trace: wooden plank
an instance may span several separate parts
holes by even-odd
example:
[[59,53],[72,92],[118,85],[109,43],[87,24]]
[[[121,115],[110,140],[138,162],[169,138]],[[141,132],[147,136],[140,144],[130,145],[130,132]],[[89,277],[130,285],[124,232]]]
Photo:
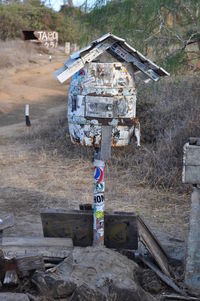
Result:
[[6,271],[3,283],[4,285],[8,285],[13,286],[18,285],[19,281],[18,276],[16,270],[10,270]]
[[74,61],[67,69],[63,71],[62,67],[61,70],[60,68],[61,72],[59,75],[56,75],[58,80],[62,83],[64,82],[72,76],[77,72],[84,67],[85,63],[93,61],[96,58],[112,45],[114,42],[114,40],[112,39],[108,39],[108,40],[96,46],[80,58]]
[[1,231],[8,228],[13,226],[14,224],[14,217],[13,213],[12,213],[8,215],[4,218],[0,218],[0,231]]
[[[67,69],[63,71],[63,68],[59,69],[63,72],[58,75],[57,74],[57,79],[61,82],[59,83],[63,83],[68,79],[74,74],[80,70],[80,69],[84,67],[84,64],[81,59],[79,59],[75,61],[74,64]],[[58,71],[59,73],[59,70]]]
[[[41,301],[41,298],[39,297],[37,297],[27,292],[26,293],[26,294],[28,297],[30,301]],[[44,301],[44,300],[43,299],[43,301]]]
[[24,256],[16,258],[17,269],[19,273],[22,277],[26,277],[29,276],[30,273],[36,270],[40,270],[44,271],[45,270],[45,266],[44,261],[42,256],[32,256],[26,255],[28,256]]
[[200,301],[200,299],[195,297],[187,296],[182,296],[175,294],[169,294],[171,295],[166,295],[162,296],[161,300],[166,300],[177,301],[181,300],[179,301]]
[[27,295],[19,293],[0,293],[0,300],[3,301],[30,301]]
[[39,237],[35,238],[15,237],[4,237],[2,243],[2,247],[1,247],[5,257],[12,258],[17,256],[32,255],[41,255],[48,258],[66,258],[69,254],[73,247],[72,239],[70,238],[49,238]]
[[172,279],[161,272],[149,259],[145,258],[144,257],[140,255],[139,257],[144,263],[146,265],[153,271],[154,271],[159,278],[166,284],[179,294],[184,296],[185,295],[186,295],[185,291],[178,287]]
[[149,228],[139,216],[138,218],[138,229],[139,237],[140,241],[144,244],[155,260],[163,272],[168,276],[170,276],[170,274],[168,262],[168,257],[166,253],[159,242],[155,236],[150,230]]
[[199,283],[200,275],[200,229],[199,225],[200,219],[200,188],[196,187],[193,187],[193,190],[191,200],[190,218],[189,225],[189,230],[187,246],[187,251],[185,263],[185,279],[184,281],[188,288],[197,292],[200,294],[200,287]]
[[183,178],[183,183],[192,184],[200,184],[200,166],[184,166],[183,169],[183,175],[182,180]]
[[106,39],[108,40],[101,42],[103,43],[98,44],[92,49],[84,55],[82,56],[81,57],[81,58],[85,65],[85,63],[87,63],[91,62],[104,52],[114,44],[114,39],[110,38]]
[[27,237],[4,237],[3,240],[3,245],[11,246],[15,246],[38,247],[65,247],[72,248],[73,246],[72,239],[68,238],[61,238],[41,237],[37,237],[33,238]]
[[150,68],[136,58],[136,57],[129,53],[126,49],[122,48],[119,44],[115,43],[111,48],[110,51],[112,52],[124,60],[129,63],[132,63],[140,70],[151,79],[154,81],[158,81],[160,77],[159,76],[159,75]]
[[102,132],[101,147],[101,151],[100,158],[101,160],[106,161],[110,159],[111,157],[111,146],[112,130],[112,126],[102,126]]
[[186,147],[184,157],[184,165],[195,166],[200,166],[200,146],[192,145],[188,145],[188,147]]
[[[44,236],[47,237],[71,237],[75,246],[83,246],[81,247],[91,246],[93,241],[93,212],[91,211],[68,210],[60,209],[45,209],[41,211],[41,216],[43,228]],[[105,245],[110,248],[123,249],[137,249],[138,245],[137,220],[137,217],[134,213],[118,212],[111,213],[105,212]]]
[[[199,138],[190,138],[190,143],[192,143],[192,145],[191,145],[188,143],[185,144],[183,150],[184,153],[183,158],[183,162],[182,181],[183,183],[192,184],[200,184],[200,147],[198,144]],[[193,143],[196,143],[196,145],[193,145]]]

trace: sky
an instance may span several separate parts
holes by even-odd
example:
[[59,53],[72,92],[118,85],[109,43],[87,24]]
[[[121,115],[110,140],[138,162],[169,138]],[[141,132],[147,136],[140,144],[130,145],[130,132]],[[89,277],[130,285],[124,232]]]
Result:
[[[54,10],[58,11],[59,10],[61,5],[62,5],[64,1],[60,0],[53,0],[51,1],[50,1]],[[73,2],[74,6],[78,6],[82,5],[85,1],[86,0],[73,0]],[[88,3],[89,4],[90,4],[94,1],[93,0],[89,0]],[[49,1],[46,1],[46,3],[49,3]]]

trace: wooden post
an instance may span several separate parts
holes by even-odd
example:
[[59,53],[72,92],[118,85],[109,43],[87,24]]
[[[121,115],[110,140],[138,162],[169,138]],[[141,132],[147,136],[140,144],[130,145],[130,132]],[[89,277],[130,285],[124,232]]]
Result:
[[31,126],[31,124],[29,114],[29,104],[26,104],[25,107],[25,118],[26,126]]
[[104,177],[105,165],[104,161],[100,160],[100,149],[97,149],[99,150],[95,153],[94,164],[94,194],[93,215],[93,245],[95,246],[104,245],[104,194],[105,188]]
[[190,222],[187,251],[186,265],[185,278],[185,284],[190,288],[199,292],[200,292],[200,188],[194,186],[192,195],[191,200]]
[[111,155],[111,144],[112,130],[112,126],[102,126],[101,148],[96,149],[94,159],[94,194],[93,217],[93,246],[100,245],[104,245],[104,205],[105,195],[104,197],[105,187],[104,177],[105,167],[105,162],[110,159]]

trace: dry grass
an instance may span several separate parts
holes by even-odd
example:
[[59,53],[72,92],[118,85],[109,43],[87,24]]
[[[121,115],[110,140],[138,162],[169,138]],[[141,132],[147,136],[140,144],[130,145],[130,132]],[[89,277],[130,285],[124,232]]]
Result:
[[[134,211],[143,216],[150,224],[160,239],[169,246],[169,237],[175,237],[184,241],[188,227],[190,200],[190,195],[186,194],[181,182],[182,148],[185,141],[192,135],[198,135],[199,129],[199,114],[200,110],[198,100],[198,77],[184,79],[180,81],[172,79],[166,80],[158,84],[139,88],[138,107],[138,114],[140,118],[142,127],[142,147],[137,150],[134,140],[129,147],[112,150],[112,160],[107,164],[106,177],[106,209]],[[35,217],[39,228],[39,214],[40,208],[49,207],[75,208],[80,203],[92,203],[93,187],[93,150],[89,148],[73,145],[70,140],[65,112],[57,118],[49,116],[44,120],[21,133],[21,138],[10,140],[8,145],[5,140],[5,146],[1,145],[1,154],[2,158],[0,168],[4,177],[0,178],[0,189],[2,201],[1,205],[2,211],[14,210],[19,219],[17,225],[16,233],[23,231],[29,233],[34,230],[30,227],[23,229],[22,221],[26,218],[33,222],[35,228]],[[179,251],[183,250],[183,242],[181,242]],[[14,207],[17,201],[19,206]],[[172,249],[175,244],[172,240]]]
[[147,90],[140,86],[139,95],[140,102],[138,108],[138,114],[141,120],[143,141],[142,164],[141,168],[149,184],[153,185],[157,187],[170,188],[181,190],[183,186],[181,181],[183,146],[191,136],[199,136],[200,132],[200,126],[199,122],[200,114],[200,104],[199,100],[200,84],[200,75],[190,76],[171,78],[162,81],[158,84],[150,86]]
[[[78,208],[79,203],[93,203],[93,149],[71,144],[68,133],[67,121],[64,113],[58,117],[49,116],[44,120],[28,129],[21,130],[21,137],[5,140],[0,150],[0,166],[2,177],[0,177],[0,202],[2,214],[13,210],[16,217],[16,226],[9,234],[14,235],[41,235],[42,231],[39,213],[41,208]],[[151,143],[145,143],[145,148],[137,151],[133,143],[127,148],[113,150],[112,159],[106,166],[106,210],[111,210],[135,212],[143,216],[169,251],[174,248],[174,242],[168,243],[175,236],[181,242],[176,244],[177,253],[184,253],[183,243],[188,227],[190,197],[184,194],[177,194],[171,190],[151,189],[146,178],[141,181],[144,165],[140,160],[145,153],[147,146],[151,147]]]
[[33,45],[24,42],[19,40],[14,40],[10,41],[0,41],[0,69],[11,67],[15,67],[19,65],[27,63],[31,61],[33,56],[36,52],[36,51]]
[[[50,206],[51,207],[77,208],[79,203],[92,203],[93,185],[93,151],[92,149],[72,144],[68,134],[68,128],[66,118],[63,113],[62,118],[44,122],[31,130],[21,142],[21,145],[25,144],[27,149],[29,149],[29,159],[23,159],[25,163],[19,163],[19,170],[23,171],[20,178],[13,178],[9,185],[13,187],[13,182],[18,187],[39,193],[43,195],[40,199],[40,205],[44,207]],[[112,150],[112,160],[107,164],[106,171],[106,210],[114,210],[131,212],[135,212],[143,216],[149,223],[162,241],[167,239],[163,233],[172,238],[176,230],[176,235],[179,239],[184,240],[188,225],[190,197],[184,194],[179,194],[175,193],[171,190],[153,189],[148,185],[148,179],[141,177],[144,173],[146,166],[140,161],[142,157],[147,155],[147,145],[139,150],[135,149],[134,143],[127,148]],[[7,178],[14,177],[13,172],[13,168],[11,168],[12,172]],[[29,160],[30,165],[27,170],[27,162]],[[183,224],[181,228],[177,228],[179,224]],[[52,197],[55,199],[52,205]],[[27,174],[24,173],[25,169]]]
[[[146,86],[139,85],[138,108],[138,115],[141,121],[142,135],[142,147],[137,149],[133,140],[129,147],[112,150],[112,158],[108,165],[108,169],[111,174],[120,174],[124,186],[125,182],[127,187],[138,185],[143,187],[149,185],[157,189],[172,190],[176,190],[180,192],[184,192],[186,188],[181,181],[183,146],[187,141],[190,136],[198,136],[200,132],[200,123],[199,125],[200,109],[199,95],[200,87],[200,76],[194,76],[192,77],[186,77],[180,80],[173,78],[161,81],[159,84]],[[48,154],[56,154],[59,156],[74,159],[92,161],[93,155],[92,149],[71,144],[69,135],[65,138],[68,129],[65,117],[53,123],[48,124],[46,128],[38,129],[31,134],[31,138],[37,142],[34,144]]]

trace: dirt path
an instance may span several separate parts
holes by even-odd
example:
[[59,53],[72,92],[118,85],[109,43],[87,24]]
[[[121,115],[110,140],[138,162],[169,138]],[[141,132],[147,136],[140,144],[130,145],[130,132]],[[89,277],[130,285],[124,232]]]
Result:
[[[77,208],[80,202],[92,202],[92,175],[93,171],[92,154],[89,150],[72,145],[69,138],[65,139],[66,131],[66,105],[67,85],[62,86],[53,79],[53,71],[60,67],[65,57],[61,57],[52,63],[48,63],[48,57],[44,56],[35,64],[30,65],[22,70],[9,70],[6,77],[0,73],[0,196],[1,215],[3,215],[11,211],[15,214],[16,222],[15,227],[7,231],[7,235],[28,236],[32,235],[37,236],[43,235],[39,213],[41,208],[51,207],[56,208]],[[138,187],[134,182],[132,175],[123,167],[118,168],[112,164],[107,167],[106,184],[106,209],[134,211],[143,216],[151,226],[170,254],[178,258],[184,258],[185,244],[187,235],[190,201],[188,196],[168,192],[152,190],[147,187]],[[30,113],[32,125],[31,129],[25,128],[24,117],[24,107],[27,101],[30,105]]]
[[[30,116],[32,125],[31,129],[40,125],[41,121],[47,120],[61,115],[66,114],[66,105],[68,85],[60,85],[53,77],[53,72],[61,66],[65,56],[50,63],[47,55],[43,55],[36,64],[20,67],[20,69],[14,69],[6,70],[6,77],[5,70],[0,70],[0,167],[1,165],[0,181],[1,185],[0,190],[0,195],[1,215],[14,210],[16,221],[15,229],[7,232],[13,235],[30,235],[34,233],[34,235],[42,235],[42,231],[39,214],[39,210],[36,210],[36,204],[30,205],[32,198],[35,194],[25,190],[16,188],[16,182],[20,175],[16,171],[11,162],[15,165],[16,161],[24,161],[24,157],[27,153],[29,148],[17,140],[26,135],[31,130],[25,127],[25,122],[24,111],[26,102],[30,104]],[[11,187],[7,185],[11,179],[17,177]],[[10,166],[12,170],[10,176],[6,175],[6,171]],[[27,167],[20,167],[22,172]],[[34,219],[35,221],[34,225],[31,224]],[[28,226],[24,229],[24,225]]]
[[22,69],[11,69],[7,71],[5,76],[5,71],[0,71],[0,126],[8,125],[18,123],[24,121],[24,107],[26,103],[30,103],[30,114],[32,119],[42,118],[46,113],[46,109],[54,108],[61,104],[66,104],[67,90],[67,84],[61,85],[53,78],[53,72],[60,67],[64,59],[64,57],[57,59],[50,63],[47,55],[44,55],[39,59],[37,64],[28,65]]

